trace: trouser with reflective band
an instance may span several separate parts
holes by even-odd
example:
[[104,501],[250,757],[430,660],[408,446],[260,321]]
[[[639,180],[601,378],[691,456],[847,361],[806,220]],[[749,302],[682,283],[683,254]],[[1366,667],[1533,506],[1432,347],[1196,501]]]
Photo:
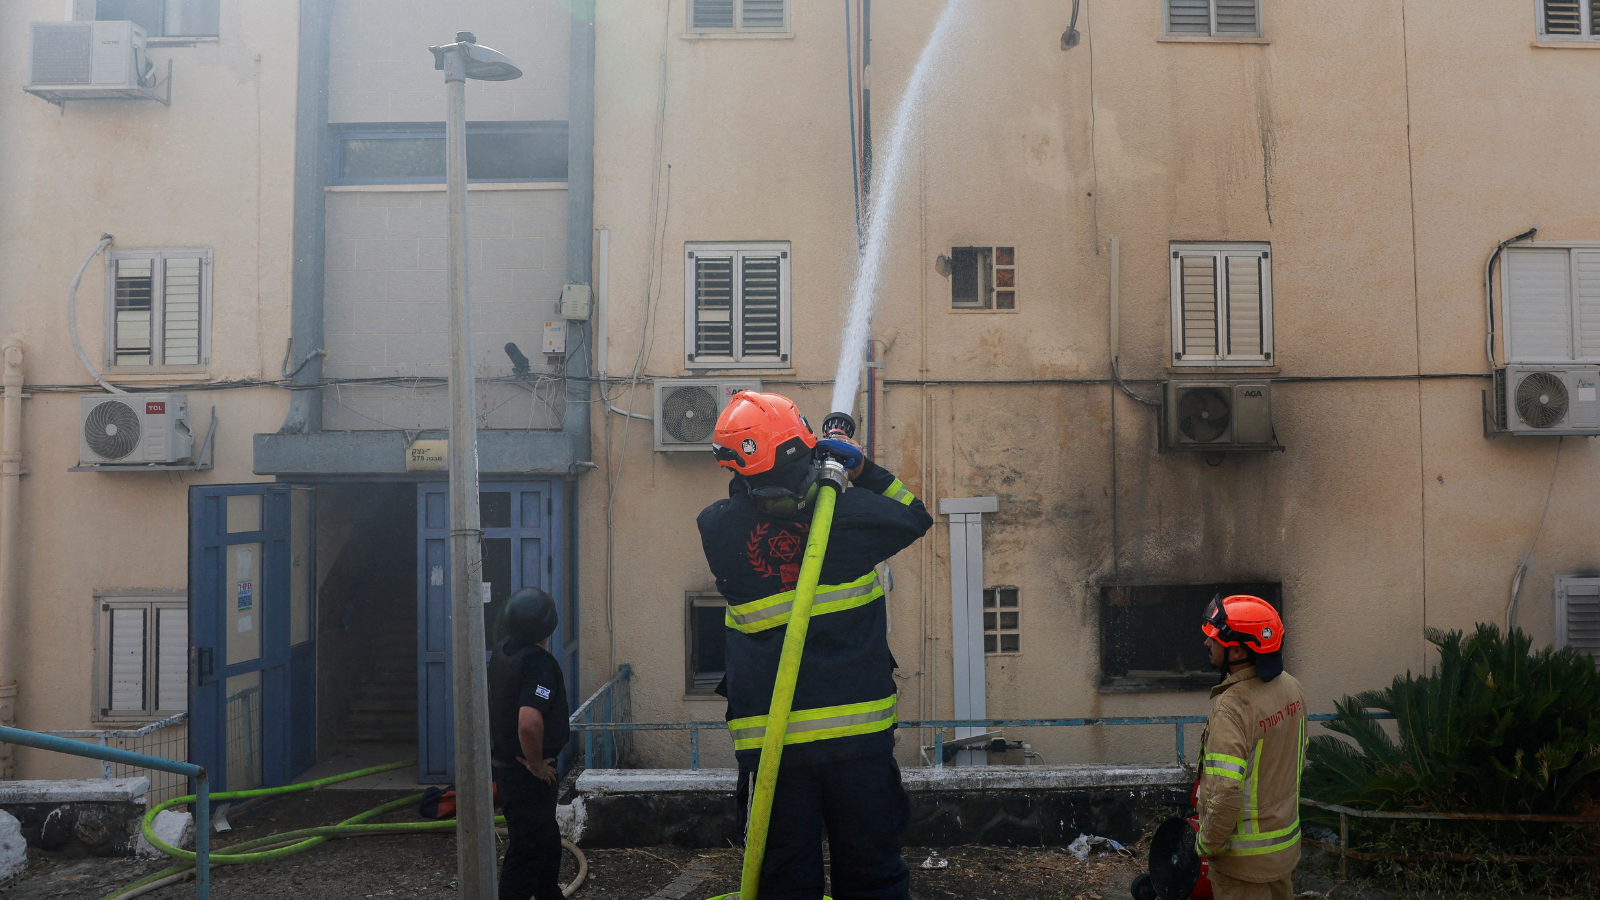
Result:
[[[728,607],[725,617],[725,625],[747,634],[756,633],[787,625],[793,608],[796,591],[787,591],[747,603]],[[850,583],[838,585],[819,585],[815,592],[811,615],[815,617],[867,605],[884,594],[878,575],[875,570]]]
[[[893,728],[897,721],[897,693],[883,699],[859,703],[791,711],[783,744],[789,745],[878,732]],[[737,750],[760,749],[764,742],[768,720],[767,714],[731,720],[727,724]]]
[[1268,882],[1260,883],[1240,880],[1219,872],[1214,867],[1210,870],[1209,877],[1216,900],[1290,900],[1294,895],[1292,875]]
[[837,900],[908,900],[910,875],[901,855],[900,837],[909,820],[909,804],[892,751],[860,758],[811,766],[783,767],[778,776],[761,878],[762,900],[820,900],[824,895],[824,869],[820,836],[826,827],[831,867],[831,896]]

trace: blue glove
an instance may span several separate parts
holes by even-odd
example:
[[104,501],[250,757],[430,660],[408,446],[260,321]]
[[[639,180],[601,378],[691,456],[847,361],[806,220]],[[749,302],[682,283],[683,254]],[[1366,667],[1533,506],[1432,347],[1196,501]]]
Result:
[[833,439],[821,439],[816,443],[819,450],[825,451],[839,459],[847,471],[853,471],[866,460],[862,450],[844,441]]

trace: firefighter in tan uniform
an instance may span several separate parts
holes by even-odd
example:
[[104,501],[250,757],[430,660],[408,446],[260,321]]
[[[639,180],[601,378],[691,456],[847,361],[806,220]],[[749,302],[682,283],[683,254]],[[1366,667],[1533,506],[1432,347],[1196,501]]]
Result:
[[1283,624],[1276,610],[1262,599],[1246,594],[1213,599],[1202,627],[1213,664],[1223,671],[1223,681],[1211,690],[1212,705],[1202,743],[1198,806],[1197,853],[1209,859],[1211,883],[1217,900],[1286,900],[1294,896],[1292,874],[1301,857],[1299,808],[1300,780],[1306,748],[1306,712],[1301,683],[1282,671]]

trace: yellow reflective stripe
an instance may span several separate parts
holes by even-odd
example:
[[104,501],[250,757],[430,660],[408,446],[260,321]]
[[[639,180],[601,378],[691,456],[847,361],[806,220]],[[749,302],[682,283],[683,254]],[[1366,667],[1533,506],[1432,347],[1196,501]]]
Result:
[[[788,591],[748,603],[728,607],[725,616],[725,625],[745,633],[754,633],[786,625],[793,607],[796,592]],[[848,584],[819,586],[814,597],[812,616],[836,612],[865,605],[884,595],[875,570]]]
[[1290,827],[1272,832],[1232,838],[1224,844],[1222,850],[1225,854],[1233,856],[1244,856],[1263,855],[1289,849],[1300,841],[1300,823],[1298,818]]
[[1203,774],[1220,776],[1243,782],[1244,775],[1229,769],[1207,765],[1203,770]]
[[[795,711],[791,714],[785,734],[785,745],[877,732],[893,727],[897,721],[897,693],[881,700]],[[763,715],[732,720],[727,724],[737,750],[759,749],[764,740],[768,717]]]
[[1202,758],[1206,773],[1220,775],[1242,781],[1246,772],[1246,764],[1244,760],[1222,754],[1204,753]]
[[1240,772],[1243,772],[1247,763],[1246,759],[1224,754],[1203,751],[1203,759],[1210,761],[1223,761],[1235,764]]
[[1264,742],[1264,737],[1256,742],[1249,772],[1249,811],[1250,815],[1249,830],[1251,834],[1259,833],[1259,816],[1260,812],[1259,801],[1260,760]]
[[910,505],[915,500],[915,496],[903,483],[900,479],[896,478],[882,493],[882,495],[906,505]]

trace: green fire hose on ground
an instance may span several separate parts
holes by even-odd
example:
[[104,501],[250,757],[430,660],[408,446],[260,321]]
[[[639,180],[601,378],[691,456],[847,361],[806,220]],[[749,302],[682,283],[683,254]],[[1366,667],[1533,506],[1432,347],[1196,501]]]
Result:
[[[386,803],[334,825],[295,830],[235,844],[210,855],[211,865],[236,865],[277,860],[300,853],[333,839],[371,835],[453,832],[457,826],[454,820],[368,824],[369,820],[418,803],[424,794],[420,793]],[[141,824],[143,835],[150,845],[180,862],[107,894],[102,900],[126,900],[185,879],[195,868],[196,853],[167,844],[153,833],[153,821],[159,813],[172,807],[192,802],[196,797],[189,795],[166,801],[148,811]],[[272,788],[216,793],[211,795],[213,800],[240,800],[258,797],[274,797],[311,790],[365,776],[416,765],[415,758],[354,771],[308,782]],[[577,859],[578,871],[572,883],[564,888],[563,895],[571,897],[587,876],[587,859],[577,847],[563,839],[562,844]],[[496,816],[496,825],[504,825],[504,816]],[[209,823],[197,823],[197,827],[209,827]]]

